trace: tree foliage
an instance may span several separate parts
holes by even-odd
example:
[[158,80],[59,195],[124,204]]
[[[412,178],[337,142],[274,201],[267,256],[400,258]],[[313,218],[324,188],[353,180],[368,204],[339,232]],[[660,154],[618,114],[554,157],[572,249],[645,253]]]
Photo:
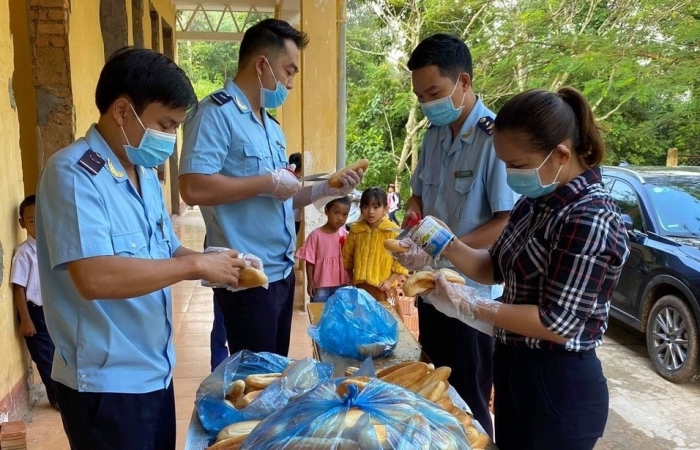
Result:
[[[514,94],[530,88],[556,89],[564,85],[575,86],[587,96],[605,133],[609,164],[623,159],[635,164],[664,164],[667,148],[678,147],[681,153],[700,153],[700,124],[697,119],[700,106],[699,79],[696,64],[700,41],[700,6],[694,1],[644,0],[531,0],[512,1],[465,0],[368,0],[349,10],[348,35],[348,95],[349,109],[348,140],[351,154],[368,154],[387,182],[395,178],[399,182],[410,173],[420,147],[420,136],[426,124],[415,101],[410,98],[410,79],[404,63],[419,40],[437,32],[450,33],[461,37],[469,45],[474,61],[474,89],[494,112]],[[387,90],[387,86],[402,86],[401,92]],[[383,136],[384,146],[379,148],[378,136]],[[380,110],[370,105],[387,105]],[[404,170],[402,160],[409,162]],[[383,120],[386,113],[391,120]]]

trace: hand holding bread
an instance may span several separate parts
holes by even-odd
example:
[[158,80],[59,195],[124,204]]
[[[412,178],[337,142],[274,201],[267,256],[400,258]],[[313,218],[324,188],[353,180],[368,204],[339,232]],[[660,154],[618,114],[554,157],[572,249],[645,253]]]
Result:
[[410,297],[414,297],[428,291],[436,289],[436,277],[437,273],[443,274],[448,282],[458,284],[465,285],[465,280],[460,274],[450,269],[445,268],[438,271],[419,271],[408,277],[403,286],[403,290],[406,296]]
[[312,185],[310,200],[319,209],[334,198],[343,197],[349,195],[361,182],[364,176],[364,172],[369,168],[369,161],[364,158],[332,174],[326,182],[317,183]]

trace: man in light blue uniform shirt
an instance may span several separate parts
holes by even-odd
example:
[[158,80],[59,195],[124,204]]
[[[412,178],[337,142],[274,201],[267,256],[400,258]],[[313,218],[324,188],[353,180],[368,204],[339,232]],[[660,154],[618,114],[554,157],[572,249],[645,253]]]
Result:
[[[412,84],[423,111],[431,124],[425,135],[417,168],[411,180],[412,195],[407,203],[406,212],[407,219],[413,212],[420,217],[431,215],[445,222],[459,239],[476,248],[489,248],[501,232],[506,224],[514,203],[514,194],[507,184],[505,165],[495,155],[492,140],[493,114],[472,91],[472,62],[469,50],[461,40],[451,36],[439,34],[427,38],[416,47],[407,64],[412,73]],[[493,429],[488,407],[492,384],[492,368],[493,338],[477,331],[458,320],[445,316],[420,297],[418,301],[420,343],[423,349],[436,366],[448,366],[452,368],[450,382],[464,399],[489,434],[493,437]],[[489,298],[501,295],[489,286],[480,285],[466,278],[467,283]],[[437,260],[440,266],[451,267],[447,261]]]
[[287,355],[289,348],[295,283],[293,269],[296,238],[293,209],[347,195],[361,181],[362,173],[349,172],[342,178],[343,188],[332,188],[325,182],[302,188],[291,166],[287,165],[286,142],[280,126],[266,110],[281,107],[299,69],[299,53],[308,43],[307,36],[282,20],[266,19],[254,25],[246,31],[240,46],[238,70],[233,80],[227,80],[223,89],[212,94],[200,102],[198,113],[186,124],[183,149],[180,165],[180,186],[183,199],[190,205],[199,205],[207,227],[207,245],[231,248],[261,257],[269,283],[268,288],[256,288],[238,292],[214,288],[215,300],[223,312],[229,350],[232,354],[244,349]]
[[54,154],[43,169],[38,186],[36,223],[38,257],[47,326],[55,344],[53,372],[64,427],[72,450],[127,449],[171,450],[175,448],[175,413],[172,377],[175,362],[170,285],[186,279],[203,279],[237,285],[238,270],[246,264],[233,252],[206,255],[181,247],[165,207],[161,186],[153,168],[165,162],[174,150],[176,129],[185,120],[188,110],[197,104],[193,89],[183,70],[165,56],[151,50],[124,48],[114,53],[103,68],[96,88],[96,103],[100,113],[99,122],[88,130],[86,136]]

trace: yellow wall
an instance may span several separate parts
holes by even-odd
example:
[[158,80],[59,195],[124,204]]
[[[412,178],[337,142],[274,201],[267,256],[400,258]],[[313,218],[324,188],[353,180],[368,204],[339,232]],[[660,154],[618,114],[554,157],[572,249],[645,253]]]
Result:
[[2,171],[0,178],[0,245],[2,245],[2,282],[0,288],[0,401],[7,396],[26,371],[26,364],[23,359],[23,350],[16,324],[11,292],[9,285],[10,267],[13,249],[23,236],[17,224],[17,208],[23,196],[22,168],[18,117],[7,87],[14,74],[14,56],[12,38],[10,31],[9,0],[0,0],[0,83],[6,87],[0,88],[0,135],[3,141],[3,149],[0,153],[0,167]]
[[308,34],[310,42],[303,54],[302,70],[301,74],[302,80],[303,135],[302,144],[304,152],[305,173],[309,174],[334,170],[336,165],[337,107],[337,39],[336,14],[337,6],[335,0],[301,0],[301,28]]
[[95,89],[100,72],[104,63],[104,48],[100,26],[99,0],[71,0],[71,10],[69,34],[70,63],[71,81],[76,120],[75,136],[83,136],[91,124],[97,121],[98,113],[94,98]]
[[22,155],[22,165],[25,195],[29,195],[35,193],[39,170],[36,130],[37,119],[36,100],[36,92],[31,74],[32,70],[32,65],[30,47],[30,41],[27,24],[27,8],[25,3],[20,1],[10,1],[10,7],[11,29],[14,45],[19,50],[14,53],[15,76],[13,78],[13,88],[16,101],[20,127],[20,143]]

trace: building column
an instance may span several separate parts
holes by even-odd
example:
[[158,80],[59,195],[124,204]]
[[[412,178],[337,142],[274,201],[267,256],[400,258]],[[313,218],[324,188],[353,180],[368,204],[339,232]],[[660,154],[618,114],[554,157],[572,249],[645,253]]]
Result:
[[34,50],[32,54],[33,80],[36,91],[37,113],[37,146],[40,166],[52,154],[71,143],[75,137],[75,115],[71,85],[68,40],[70,0],[30,0],[30,7],[28,13],[28,21],[30,41]]

